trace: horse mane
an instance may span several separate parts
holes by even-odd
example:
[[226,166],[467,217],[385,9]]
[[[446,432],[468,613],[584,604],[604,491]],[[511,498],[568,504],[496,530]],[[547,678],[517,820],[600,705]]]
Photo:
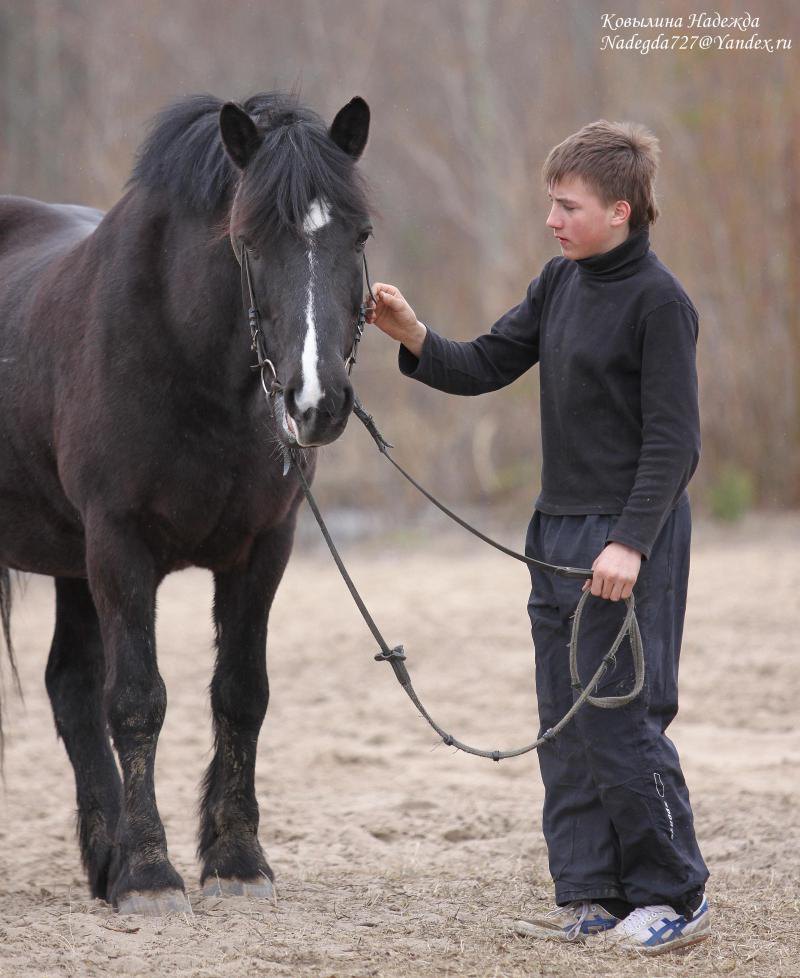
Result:
[[286,229],[302,235],[302,222],[315,198],[324,199],[333,209],[352,221],[364,216],[368,211],[366,189],[352,159],[331,140],[326,124],[315,112],[301,105],[294,94],[272,92],[253,95],[240,105],[254,120],[264,139],[242,175],[224,152],[217,121],[223,101],[208,94],[187,96],[163,109],[152,121],[149,134],[138,151],[128,186],[164,189],[173,202],[193,212],[217,216],[229,205],[234,191],[238,188],[235,233],[248,237],[273,234]]

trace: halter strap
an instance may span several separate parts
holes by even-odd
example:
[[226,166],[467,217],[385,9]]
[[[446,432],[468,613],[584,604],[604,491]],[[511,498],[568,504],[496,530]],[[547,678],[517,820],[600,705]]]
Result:
[[[261,325],[261,318],[256,299],[251,276],[248,249],[241,240],[236,238],[233,234],[228,234],[229,239],[235,257],[242,271],[243,284],[246,284],[249,299],[248,320],[253,348],[258,358],[256,369],[262,369],[262,384],[267,392],[263,371],[265,367],[269,367],[274,378],[268,392],[272,396],[279,385],[274,364],[267,356],[266,337]],[[349,376],[357,360],[357,350],[363,335],[366,322],[366,305],[362,301],[354,330],[353,344],[349,354],[345,358],[345,365]],[[364,276],[369,296],[373,303],[377,302],[372,290],[365,250],[362,255]]]

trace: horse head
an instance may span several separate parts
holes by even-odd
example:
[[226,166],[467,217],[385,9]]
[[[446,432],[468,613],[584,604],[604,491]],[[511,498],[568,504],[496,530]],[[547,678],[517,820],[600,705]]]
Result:
[[275,400],[278,435],[286,444],[310,447],[330,443],[344,431],[354,400],[345,362],[352,348],[363,292],[363,251],[371,230],[364,189],[355,167],[368,138],[369,108],[358,96],[339,111],[329,129],[314,113],[290,103],[269,103],[262,113],[252,113],[233,103],[226,103],[219,112],[220,135],[227,155],[240,173],[230,213],[230,233],[235,246],[246,249],[252,292],[257,297],[269,359],[283,390]]

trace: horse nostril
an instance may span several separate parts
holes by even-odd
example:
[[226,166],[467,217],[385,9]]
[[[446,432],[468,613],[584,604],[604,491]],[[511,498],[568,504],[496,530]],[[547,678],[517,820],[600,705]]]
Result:
[[286,411],[292,416],[296,416],[296,389],[293,385],[284,389],[284,402]]
[[287,412],[296,422],[304,423],[308,421],[313,414],[313,409],[303,409],[297,399],[301,389],[296,386],[292,386],[285,389],[284,394],[284,405]]
[[342,419],[348,416],[352,409],[354,401],[354,391],[352,386],[349,382],[345,382],[341,387],[330,390],[321,408],[321,412],[329,418],[334,419]]
[[[304,408],[301,406],[302,400],[302,388],[295,385],[287,387],[284,391],[284,404],[286,410],[296,422],[307,423],[312,420],[317,410],[313,407]],[[301,403],[298,403],[298,394],[300,395]]]

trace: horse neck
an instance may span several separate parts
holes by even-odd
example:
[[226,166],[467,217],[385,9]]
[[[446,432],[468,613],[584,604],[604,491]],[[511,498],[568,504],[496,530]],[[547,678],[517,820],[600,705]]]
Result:
[[242,299],[241,273],[228,237],[219,232],[225,216],[188,214],[174,207],[169,201],[150,194],[148,200],[143,193],[138,206],[138,254],[147,253],[153,263],[152,275],[160,284],[159,329],[166,330],[169,347],[183,363],[183,367],[200,380],[212,375],[217,384],[227,376],[234,388],[250,382],[250,356],[246,316]]

